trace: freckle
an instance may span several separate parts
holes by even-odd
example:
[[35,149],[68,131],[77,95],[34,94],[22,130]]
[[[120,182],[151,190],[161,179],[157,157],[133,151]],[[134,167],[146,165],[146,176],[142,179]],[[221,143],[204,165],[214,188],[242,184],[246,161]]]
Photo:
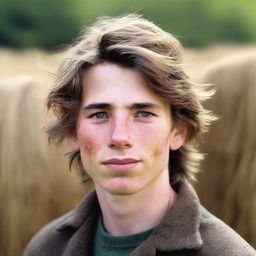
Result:
[[154,151],[153,155],[157,156],[161,154],[162,154],[163,149],[161,148],[156,148]]
[[93,152],[97,146],[98,144],[96,139],[94,138],[89,137],[91,136],[87,136],[85,140],[85,146],[86,150],[90,151],[88,152]]

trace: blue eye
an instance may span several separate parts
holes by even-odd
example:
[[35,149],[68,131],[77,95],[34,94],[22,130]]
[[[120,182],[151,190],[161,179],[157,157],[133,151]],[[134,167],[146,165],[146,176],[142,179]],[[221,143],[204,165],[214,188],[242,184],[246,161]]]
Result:
[[145,117],[146,118],[154,116],[154,114],[149,112],[142,111],[140,112],[139,112],[137,116],[140,117]]
[[108,118],[108,116],[106,112],[97,112],[99,113],[95,113],[89,116],[89,118],[101,119]]

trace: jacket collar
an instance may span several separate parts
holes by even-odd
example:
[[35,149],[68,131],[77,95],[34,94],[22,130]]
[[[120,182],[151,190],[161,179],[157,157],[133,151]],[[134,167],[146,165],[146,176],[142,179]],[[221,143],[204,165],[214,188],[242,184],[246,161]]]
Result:
[[90,193],[80,202],[78,206],[74,208],[71,212],[69,212],[57,228],[58,231],[64,231],[68,229],[78,229],[85,222],[87,222],[87,219],[92,217],[92,215],[97,216],[100,209],[99,206],[96,193],[97,192],[93,191]]
[[[156,250],[166,252],[182,250],[195,250],[199,249],[202,245],[202,240],[199,229],[200,223],[200,204],[197,196],[194,190],[190,184],[186,182],[179,184],[178,190],[177,197],[173,205],[167,213],[162,222],[154,231],[148,239],[139,247],[134,251],[133,256],[142,255],[155,255]],[[155,252],[152,252],[152,247],[155,248]]]
[[[200,206],[198,198],[192,186],[188,182],[184,182],[179,185],[177,191],[177,197],[175,202],[164,218],[162,222],[152,233],[149,238],[132,253],[133,256],[151,255],[155,255],[156,251],[165,251],[163,252],[185,249],[199,249],[202,245],[202,239],[199,231],[200,219]],[[93,235],[100,211],[100,209],[95,191],[87,196],[71,213],[67,215],[57,229],[60,232],[68,232],[72,229],[74,233],[68,244],[64,254],[65,256],[74,255],[89,255],[88,249],[92,243]]]
[[71,211],[57,228],[57,231],[64,233],[66,232],[68,235],[73,234],[70,239],[64,251],[63,256],[67,256],[80,255],[87,256],[91,255],[89,249],[93,243],[94,233],[94,229],[95,229],[100,211],[100,209],[95,191],[93,191],[81,201],[81,203],[72,211]]

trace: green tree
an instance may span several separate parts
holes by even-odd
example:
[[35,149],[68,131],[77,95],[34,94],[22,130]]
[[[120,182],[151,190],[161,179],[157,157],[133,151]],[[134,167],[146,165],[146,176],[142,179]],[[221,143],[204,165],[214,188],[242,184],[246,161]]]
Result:
[[256,0],[250,0],[156,0],[82,0],[27,0],[23,1],[17,0],[1,0],[0,5],[0,44],[15,47],[30,47],[32,46],[50,49],[55,49],[62,46],[71,41],[75,38],[84,26],[93,22],[96,17],[104,15],[113,16],[129,12],[137,12],[142,14],[179,38],[185,46],[192,46],[197,47],[206,46],[213,43],[233,42],[242,43],[252,43],[256,42],[256,17],[255,13],[256,9]]

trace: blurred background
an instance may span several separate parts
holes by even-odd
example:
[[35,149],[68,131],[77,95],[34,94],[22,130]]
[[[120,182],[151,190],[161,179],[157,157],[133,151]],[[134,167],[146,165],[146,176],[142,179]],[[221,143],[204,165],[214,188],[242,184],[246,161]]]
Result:
[[87,25],[91,23],[97,16],[108,15],[113,16],[128,12],[139,12],[165,29],[176,35],[186,47],[204,47],[218,43],[255,43],[256,39],[256,14],[255,16],[256,2],[253,0],[217,0],[213,1],[209,0],[159,0],[157,3],[153,0],[124,0],[120,1],[116,0],[99,1],[73,0],[74,1],[64,0],[60,1],[44,0],[28,0],[24,1],[14,0],[1,0],[0,7],[0,45],[15,48],[26,48],[33,47],[46,49],[52,51],[60,48],[73,40],[76,35]]
[[54,75],[65,53],[65,49],[79,34],[84,27],[91,24],[98,16],[114,16],[134,12],[141,14],[178,38],[184,47],[185,68],[193,80],[197,82],[214,84],[217,91],[214,98],[204,104],[221,118],[212,125],[210,132],[206,134],[200,146],[206,157],[195,187],[204,206],[235,229],[242,236],[256,248],[256,239],[256,102],[256,0],[157,0],[108,0],[104,1],[74,0],[0,0],[0,7],[0,204],[0,256],[16,256],[20,255],[28,241],[45,224],[73,208],[92,187],[91,183],[81,184],[74,171],[69,172],[67,159],[64,155],[69,149],[65,143],[60,146],[49,146],[43,128],[47,118],[44,100],[54,80]]

